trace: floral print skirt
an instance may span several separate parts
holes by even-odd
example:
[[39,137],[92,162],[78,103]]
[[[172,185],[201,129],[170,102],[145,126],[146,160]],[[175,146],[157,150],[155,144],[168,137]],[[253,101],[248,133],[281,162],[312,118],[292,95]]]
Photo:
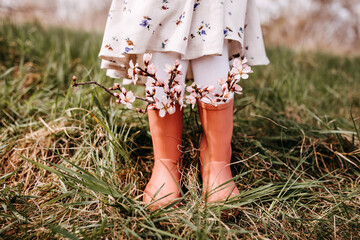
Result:
[[206,55],[221,55],[225,39],[229,43],[229,60],[241,56],[246,56],[250,65],[264,65],[270,63],[265,52],[260,23],[255,0],[113,0],[109,13],[99,56],[102,60],[101,67],[108,69],[107,75],[116,78],[125,77],[130,59],[136,60],[136,56],[148,52],[176,52],[180,54],[183,60],[190,60]]

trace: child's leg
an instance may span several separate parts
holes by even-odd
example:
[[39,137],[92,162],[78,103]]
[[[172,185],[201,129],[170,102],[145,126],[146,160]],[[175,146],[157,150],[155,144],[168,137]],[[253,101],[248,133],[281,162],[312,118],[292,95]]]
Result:
[[191,64],[193,72],[194,78],[195,83],[202,86],[207,86],[212,85],[216,87],[216,93],[222,93],[220,84],[216,81],[219,79],[227,76],[229,70],[228,49],[228,45],[226,40],[224,43],[223,52],[221,56],[214,56],[210,55],[201,57],[197,59],[191,60]]
[[[223,184],[231,179],[232,175],[230,167],[231,155],[231,143],[233,128],[233,98],[228,103],[220,104],[217,107],[200,101],[199,100],[198,105],[202,126],[204,133],[201,141],[200,148],[201,170],[206,201],[210,202],[224,200],[229,197],[233,197],[239,193],[233,181],[221,186]],[[225,44],[223,56],[206,56],[192,61],[192,66],[195,82],[204,85],[211,85],[218,86],[217,79],[227,76],[229,70],[227,49]],[[217,88],[217,91],[221,92],[221,88]]]
[[[153,146],[154,156],[154,166],[152,174],[148,184],[145,189],[143,200],[148,203],[157,199],[152,208],[157,208],[167,204],[180,197],[180,180],[179,163],[181,152],[181,142],[183,122],[182,110],[181,112],[178,106],[176,112],[171,115],[167,113],[164,117],[159,117],[159,111],[151,108],[148,109],[148,117]],[[171,53],[154,53],[151,62],[158,67],[157,77],[164,79],[168,78],[167,73],[163,70],[165,63],[174,64],[175,60],[181,56]],[[158,87],[156,97],[160,98],[165,95],[161,88]],[[185,73],[188,63],[188,62],[181,62],[183,67]],[[186,78],[182,75],[183,81]]]

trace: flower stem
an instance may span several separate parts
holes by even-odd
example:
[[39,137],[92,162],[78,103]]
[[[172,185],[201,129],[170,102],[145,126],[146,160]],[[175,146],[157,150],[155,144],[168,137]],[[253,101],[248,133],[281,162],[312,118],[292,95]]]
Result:
[[76,87],[80,85],[89,85],[94,84],[102,88],[111,95],[115,97],[114,93],[109,90],[109,89],[95,81],[91,81],[89,82],[77,83],[77,82],[73,84],[73,87]]
[[[105,91],[111,95],[116,98],[115,94],[112,92],[107,88],[99,83],[95,81],[91,81],[89,82],[78,83],[76,82],[73,83],[73,87],[76,87],[80,85],[89,85],[94,84],[100,87],[105,90]],[[135,96],[135,98],[143,101],[148,102],[148,104],[151,104],[155,102],[142,97]]]

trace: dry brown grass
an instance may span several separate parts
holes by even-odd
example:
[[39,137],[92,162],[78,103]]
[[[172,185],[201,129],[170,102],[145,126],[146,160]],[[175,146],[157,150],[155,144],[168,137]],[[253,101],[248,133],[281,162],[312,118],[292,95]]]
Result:
[[75,127],[66,127],[65,124],[64,119],[59,119],[56,121],[47,123],[41,118],[38,119],[42,126],[34,131],[31,127],[24,129],[24,135],[13,143],[11,150],[5,153],[1,158],[0,167],[5,175],[10,173],[21,167],[19,171],[6,182],[7,186],[13,187],[21,183],[24,194],[31,195],[35,194],[37,187],[48,181],[53,181],[56,175],[52,174],[48,175],[49,173],[43,170],[40,170],[32,164],[23,158],[40,159],[54,163],[58,163],[60,159],[56,152],[59,151],[59,154],[64,157],[68,157],[75,150],[74,145],[75,144],[70,142],[65,134],[70,128],[72,132]]

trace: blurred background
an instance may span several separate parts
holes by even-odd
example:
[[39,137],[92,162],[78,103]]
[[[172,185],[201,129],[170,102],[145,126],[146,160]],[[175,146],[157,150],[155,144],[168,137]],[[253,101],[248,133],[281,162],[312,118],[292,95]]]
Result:
[[[318,50],[328,51],[339,54],[360,54],[360,0],[303,0],[299,1],[281,0],[257,0],[258,7],[260,12],[266,42],[270,44],[286,46],[300,50],[303,49],[308,50],[320,49]],[[112,0],[39,0],[35,1],[31,0],[0,0],[0,17],[19,22],[33,21],[36,20],[45,25],[59,25],[89,31],[95,31],[102,32],[104,28],[108,10]]]

